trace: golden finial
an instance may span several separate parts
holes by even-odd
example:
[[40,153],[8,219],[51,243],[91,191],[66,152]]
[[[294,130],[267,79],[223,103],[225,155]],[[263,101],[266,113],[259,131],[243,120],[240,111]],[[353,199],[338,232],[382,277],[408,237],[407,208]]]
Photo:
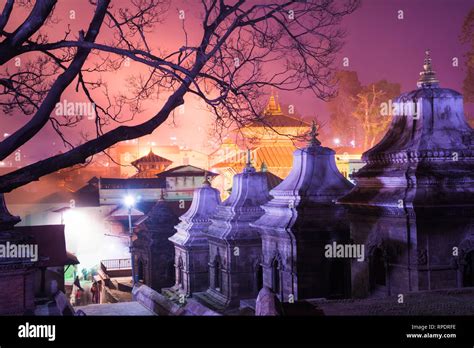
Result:
[[281,109],[280,105],[278,101],[278,94],[275,95],[274,88],[272,85],[271,89],[271,93],[268,104],[267,105],[265,109],[265,114],[276,115],[282,114],[281,113]]
[[309,145],[312,146],[317,146],[321,145],[321,143],[317,138],[317,137],[319,134],[317,130],[317,126],[315,121],[313,119],[311,127],[311,131],[309,132],[310,138]]
[[423,70],[424,71],[420,72],[420,77],[417,83],[418,88],[425,87],[438,86],[439,82],[436,77],[436,73],[432,68],[432,60],[430,56],[430,50],[426,50],[425,53],[425,57],[423,66]]

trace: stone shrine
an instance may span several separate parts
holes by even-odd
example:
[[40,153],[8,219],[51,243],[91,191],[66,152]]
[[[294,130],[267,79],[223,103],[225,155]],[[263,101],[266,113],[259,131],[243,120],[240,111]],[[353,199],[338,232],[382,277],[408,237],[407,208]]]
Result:
[[260,229],[262,238],[263,268],[263,285],[271,289],[283,303],[310,298],[323,297],[346,297],[350,295],[350,264],[348,259],[327,258],[325,254],[325,246],[334,242],[342,244],[349,242],[349,224],[343,207],[336,205],[335,200],[350,191],[353,186],[337,169],[335,161],[335,151],[322,146],[317,137],[316,126],[313,122],[310,142],[307,147],[294,152],[292,169],[287,178],[270,192],[273,199],[261,207],[266,211],[261,218],[251,225]]
[[353,297],[384,296],[416,291],[474,286],[474,133],[464,118],[462,95],[454,90],[440,87],[427,50],[417,89],[399,96],[396,102],[401,113],[393,116],[393,120],[384,138],[378,144],[363,155],[366,165],[354,175],[356,187],[339,201],[350,209],[351,237],[357,243],[364,244],[367,255],[365,262],[352,262],[352,293]]
[[209,264],[209,245],[206,234],[211,222],[209,218],[213,215],[218,204],[220,204],[220,195],[219,191],[211,186],[210,182],[206,179],[201,188],[197,188],[194,192],[192,203],[188,211],[179,218],[182,221],[175,227],[178,232],[168,239],[174,244],[175,258],[175,284],[172,290],[190,297],[194,292],[201,291],[205,291],[209,285],[208,262]]
[[208,229],[209,249],[209,267],[210,281],[209,288],[206,293],[200,296],[214,308],[234,308],[240,306],[240,299],[255,299],[262,284],[262,275],[260,266],[262,249],[260,236],[257,229],[249,224],[258,219],[264,212],[260,206],[266,203],[269,198],[266,172],[257,172],[250,162],[250,155],[247,164],[242,173],[234,175],[232,190],[230,197],[217,207],[216,213],[211,217],[212,223]]
[[178,218],[173,212],[165,200],[160,198],[146,216],[142,220],[137,223],[137,238],[133,243],[133,252],[136,275],[139,281],[158,291],[165,287],[169,287],[175,284],[174,246],[168,239],[174,232],[174,226],[179,222]]

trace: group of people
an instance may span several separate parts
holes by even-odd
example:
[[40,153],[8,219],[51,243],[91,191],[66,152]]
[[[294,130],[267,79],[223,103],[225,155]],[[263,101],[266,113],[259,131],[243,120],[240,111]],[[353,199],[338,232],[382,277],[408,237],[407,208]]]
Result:
[[[86,292],[81,285],[80,280],[78,276],[76,276],[73,285],[71,296],[71,304],[74,306],[78,306],[82,304],[87,304],[87,301],[84,301],[84,297],[86,296]],[[100,303],[100,285],[97,281],[93,281],[93,282],[90,288],[90,292],[92,296],[92,303],[96,304]]]

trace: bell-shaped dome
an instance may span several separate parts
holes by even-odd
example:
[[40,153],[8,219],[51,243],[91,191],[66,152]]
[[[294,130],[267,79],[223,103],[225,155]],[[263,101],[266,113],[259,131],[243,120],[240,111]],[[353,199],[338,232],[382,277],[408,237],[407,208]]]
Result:
[[327,147],[323,147],[317,138],[316,125],[313,123],[310,142],[306,148],[295,150],[293,157],[293,168],[287,177],[269,193],[274,198],[262,207],[266,214],[255,222],[254,226],[267,230],[279,230],[291,232],[292,227],[297,226],[302,227],[308,225],[314,230],[318,228],[318,220],[327,220],[330,213],[342,216],[343,210],[335,205],[335,201],[350,191],[353,186],[337,169],[335,161],[335,151]]
[[432,68],[431,59],[428,51],[416,90],[400,95],[395,102],[397,112],[392,115],[393,119],[387,132],[379,143],[364,153],[363,158],[368,164],[352,176],[357,184],[355,189],[340,200],[341,203],[357,205],[370,203],[374,205],[386,207],[393,206],[396,211],[397,203],[401,198],[408,205],[428,207],[470,204],[472,200],[472,187],[474,168],[474,131],[465,120],[462,95],[454,90],[441,87]]
[[208,234],[217,238],[224,239],[248,239],[259,238],[258,232],[253,228],[249,226],[249,222],[253,222],[263,214],[263,209],[260,207],[267,202],[270,198],[268,191],[267,176],[267,172],[257,172],[248,159],[247,165],[241,173],[234,176],[232,190],[230,197],[217,207],[216,214],[211,218],[212,222]]
[[201,187],[194,190],[192,203],[188,211],[179,218],[182,221],[175,227],[178,232],[168,239],[174,243],[182,246],[193,245],[207,245],[207,239],[204,232],[206,232],[211,222],[210,218],[214,213],[220,202],[220,196],[219,191],[211,186],[210,182],[206,180]]
[[401,95],[394,101],[398,111],[393,117],[392,123],[383,139],[375,146],[364,154],[363,158],[369,162],[374,161],[385,161],[392,162],[425,160],[429,158],[452,161],[453,152],[458,152],[457,157],[473,157],[472,144],[474,140],[473,131],[465,120],[463,109],[463,98],[461,94],[451,89],[441,88],[431,65],[431,59],[427,50],[423,71],[421,71],[417,89]]

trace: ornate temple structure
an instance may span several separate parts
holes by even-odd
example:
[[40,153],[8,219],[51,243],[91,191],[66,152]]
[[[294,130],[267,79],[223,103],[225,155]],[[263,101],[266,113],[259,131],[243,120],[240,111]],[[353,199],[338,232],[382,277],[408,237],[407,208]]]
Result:
[[394,117],[387,133],[378,144],[363,155],[367,165],[354,175],[356,186],[349,194],[338,201],[350,210],[351,237],[355,242],[366,245],[367,258],[365,262],[352,262],[352,296],[357,297],[397,294],[415,291],[474,286],[474,132],[467,123],[464,116],[462,95],[454,90],[440,87],[428,51],[416,90],[401,95],[397,101],[400,110],[410,110]]
[[137,238],[133,243],[134,264],[138,280],[158,291],[164,288],[173,286],[175,282],[174,247],[168,238],[172,236],[174,232],[174,226],[179,222],[178,218],[173,212],[167,203],[163,199],[159,199],[145,217],[136,223],[137,227]]
[[216,212],[211,218],[212,223],[208,229],[209,253],[209,288],[206,293],[200,293],[201,298],[215,308],[227,308],[238,307],[241,299],[256,298],[258,292],[262,285],[261,256],[262,251],[261,238],[257,229],[249,224],[258,219],[264,212],[261,206],[267,202],[269,198],[266,172],[257,172],[250,162],[250,157],[248,157],[247,165],[242,173],[235,175],[232,192],[229,198],[218,206]]
[[353,185],[343,177],[336,167],[334,150],[322,146],[317,137],[316,126],[313,122],[310,142],[307,147],[294,152],[293,166],[289,176],[269,193],[274,198],[264,205],[265,214],[251,225],[260,229],[262,238],[263,270],[263,285],[271,289],[282,302],[290,302],[303,299],[323,297],[346,297],[350,295],[350,264],[348,259],[330,259],[325,256],[325,245],[335,242],[340,244],[349,242],[349,224],[343,207],[335,205],[335,200],[348,193]]
[[272,93],[267,105],[259,118],[235,131],[225,139],[219,149],[210,155],[210,170],[221,175],[214,182],[216,188],[220,190],[224,198],[228,197],[227,191],[232,185],[234,175],[242,172],[246,165],[247,150],[249,149],[253,164],[257,169],[264,168],[274,175],[282,179],[286,177],[291,169],[293,152],[296,148],[295,143],[299,143],[302,137],[308,133],[309,124],[290,112],[285,112],[279,104],[277,96]]
[[156,155],[150,148],[150,152],[145,156],[139,158],[131,163],[134,167],[136,167],[138,171],[132,178],[156,178],[157,174],[162,173],[166,168],[170,166],[173,162],[163,157]]
[[175,284],[173,288],[174,291],[189,296],[198,291],[205,291],[209,285],[209,275],[208,271],[209,265],[209,244],[206,234],[211,223],[210,216],[213,215],[220,201],[220,196],[219,191],[211,187],[209,180],[206,180],[201,187],[195,190],[191,206],[187,212],[180,217],[181,222],[175,227],[178,232],[168,239],[174,244],[175,258]]

